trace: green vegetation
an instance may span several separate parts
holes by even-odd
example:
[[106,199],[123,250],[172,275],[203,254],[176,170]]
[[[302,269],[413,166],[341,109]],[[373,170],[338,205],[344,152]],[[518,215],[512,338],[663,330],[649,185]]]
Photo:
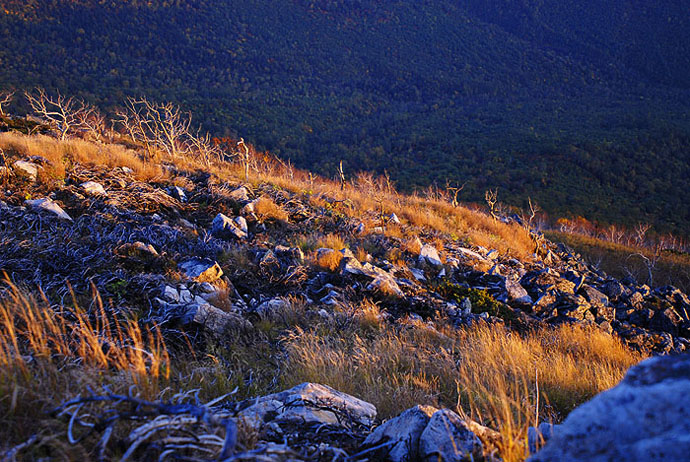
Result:
[[[31,89],[35,84],[81,97],[112,110],[128,95],[175,101],[192,111],[205,128],[218,135],[242,135],[258,147],[326,175],[334,175],[341,158],[347,174],[364,169],[388,174],[404,189],[467,182],[460,200],[481,201],[485,189],[499,187],[499,200],[521,207],[530,195],[551,215],[583,215],[592,220],[633,225],[639,221],[652,222],[658,230],[688,235],[690,212],[683,199],[690,188],[690,83],[688,69],[690,18],[683,0],[631,7],[624,2],[536,2],[472,1],[461,4],[447,0],[374,2],[256,0],[195,2],[62,0],[49,2],[0,0],[0,38],[6,46],[0,51],[0,88]],[[8,110],[22,110],[19,99]]]
[[486,290],[468,288],[446,281],[439,285],[438,290],[440,294],[461,304],[465,298],[469,299],[472,307],[472,312],[478,314],[485,312],[492,316],[499,317],[506,320],[510,320],[514,316],[510,308],[494,299]]

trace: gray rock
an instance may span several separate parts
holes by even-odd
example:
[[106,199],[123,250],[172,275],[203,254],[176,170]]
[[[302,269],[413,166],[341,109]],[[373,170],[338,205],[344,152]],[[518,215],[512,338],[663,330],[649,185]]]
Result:
[[404,297],[404,294],[395,280],[392,276],[388,275],[377,275],[367,286],[367,290],[376,291],[385,295],[391,295],[400,298]]
[[249,401],[250,406],[240,412],[239,416],[249,419],[260,426],[269,421],[284,422],[327,424],[340,426],[347,425],[352,422],[367,426],[373,425],[377,412],[375,407],[371,404],[347,394],[338,391],[328,386],[314,383],[303,383],[290,389]]
[[688,460],[690,452],[690,408],[684,399],[690,392],[690,355],[685,354],[677,356],[651,358],[630,369],[622,382],[612,389],[602,393],[576,409],[569,415],[553,437],[537,455],[529,459],[531,462],[572,461],[602,462],[606,461],[647,462]]
[[197,304],[199,303],[193,303],[186,306],[183,319],[189,321],[202,325],[217,336],[222,337],[234,330],[246,330],[251,328],[251,324],[239,315],[231,312],[226,312],[215,307],[207,303]]
[[264,319],[269,318],[286,310],[290,308],[290,302],[282,298],[274,298],[261,303],[253,311],[257,313],[260,317]]
[[72,222],[73,220],[62,208],[49,198],[41,198],[43,199],[30,200],[26,200],[25,204],[31,207],[36,209],[46,211],[55,214],[59,218],[68,221]]
[[37,179],[38,169],[42,167],[34,163],[20,160],[13,163],[13,167],[15,171],[21,175],[25,176],[34,181]]
[[532,305],[533,301],[532,299],[524,288],[520,283],[509,278],[505,278],[504,286],[507,296],[508,302],[511,302],[520,305],[528,306]]
[[419,441],[432,416],[437,410],[435,407],[418,405],[403,412],[395,418],[389,420],[378,427],[366,438],[363,444],[365,446],[373,446],[390,441],[397,441],[390,449],[385,459],[394,462],[402,462],[416,459],[419,453]]
[[397,224],[397,225],[401,224],[401,222],[397,215],[394,213],[392,213],[388,218],[388,222],[393,224]]
[[466,248],[459,247],[455,249],[455,250],[467,257],[469,257],[478,260],[484,260],[484,257],[478,253]]
[[275,255],[282,259],[289,259],[296,264],[300,264],[304,262],[304,253],[300,248],[296,247],[290,247],[279,245],[273,249]]
[[248,226],[247,222],[245,218],[241,216],[240,216],[233,218],[233,221],[238,228],[243,232],[248,235]]
[[167,302],[172,303],[179,303],[180,297],[178,291],[173,286],[165,285],[162,290],[162,299]]
[[469,430],[464,421],[454,412],[448,409],[443,409],[435,412],[420,437],[419,444],[419,460],[432,462],[441,461],[450,462],[467,460],[471,456],[477,457],[481,456],[483,447],[481,441],[473,432]]
[[597,307],[605,307],[609,305],[609,300],[607,296],[598,290],[584,283],[578,291],[592,306]]
[[356,234],[360,234],[364,233],[364,232],[366,228],[364,224],[365,223],[361,223],[355,228],[355,232]]
[[234,238],[242,240],[247,238],[247,233],[241,230],[230,218],[220,212],[213,220],[211,232],[214,237],[225,239],[229,239]]
[[247,189],[243,186],[242,186],[238,188],[237,188],[229,193],[229,197],[234,200],[240,202],[244,202],[249,201],[249,194]]
[[178,265],[178,268],[183,272],[185,277],[196,282],[213,282],[219,279],[224,274],[218,263],[212,260],[208,259],[193,258],[183,262]]
[[530,454],[534,454],[540,450],[543,445],[552,438],[555,431],[561,425],[556,425],[546,422],[542,422],[537,428],[533,427],[529,427],[528,432],[528,448]]
[[421,247],[419,255],[419,261],[427,263],[434,266],[442,266],[442,262],[438,252],[435,247],[429,244],[426,244]]
[[411,272],[413,276],[417,281],[423,282],[427,281],[423,271],[420,269],[414,268],[410,268],[410,272]]
[[106,195],[106,192],[103,186],[99,183],[92,181],[81,183],[80,187],[84,190],[86,194],[95,196],[102,195]]

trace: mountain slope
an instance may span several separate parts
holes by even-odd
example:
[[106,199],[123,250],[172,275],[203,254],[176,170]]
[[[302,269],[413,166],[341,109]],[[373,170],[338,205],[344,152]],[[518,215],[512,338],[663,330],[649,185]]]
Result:
[[688,234],[690,215],[682,200],[690,185],[690,102],[687,43],[688,15],[677,0],[656,7],[618,0],[610,6],[582,2],[471,2],[463,6],[444,0],[384,2],[282,1],[105,2],[60,0],[50,3],[0,1],[6,12],[0,19],[0,38],[11,45],[0,52],[0,85],[21,88],[39,85],[83,96],[111,109],[126,95],[143,95],[179,102],[194,111],[206,128],[217,134],[239,134],[293,162],[331,176],[341,158],[348,172],[364,169],[388,173],[405,189],[447,181],[467,183],[464,200],[482,200],[484,189],[498,187],[502,199],[519,206],[531,195],[548,211],[557,214],[582,214],[591,219],[627,223],[652,220],[658,229]]

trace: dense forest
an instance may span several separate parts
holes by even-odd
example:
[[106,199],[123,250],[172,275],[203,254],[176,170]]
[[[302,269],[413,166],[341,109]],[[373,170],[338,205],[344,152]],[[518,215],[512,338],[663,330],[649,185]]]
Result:
[[[553,215],[583,215],[589,219],[630,225],[642,221],[653,222],[657,230],[690,235],[690,209],[687,205],[690,177],[690,13],[684,0],[649,3],[638,0],[524,0],[414,1],[332,0],[128,0],[0,0],[0,88],[29,89],[35,86],[82,97],[110,111],[128,95],[173,101],[194,112],[197,122],[216,135],[242,136],[294,163],[332,177],[340,160],[348,173],[364,169],[389,174],[402,189],[465,183],[462,200],[479,201],[487,188],[499,188],[499,200],[522,207],[530,196]],[[26,110],[18,100],[13,109]]]

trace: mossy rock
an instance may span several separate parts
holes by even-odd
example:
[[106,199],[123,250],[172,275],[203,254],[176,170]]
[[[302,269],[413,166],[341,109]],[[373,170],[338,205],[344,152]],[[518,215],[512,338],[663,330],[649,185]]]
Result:
[[505,320],[512,320],[515,315],[509,307],[493,298],[486,290],[469,288],[448,281],[444,281],[436,287],[437,291],[443,296],[460,304],[466,297],[470,300],[472,307],[472,313],[479,314],[485,312],[492,316],[501,318]]

